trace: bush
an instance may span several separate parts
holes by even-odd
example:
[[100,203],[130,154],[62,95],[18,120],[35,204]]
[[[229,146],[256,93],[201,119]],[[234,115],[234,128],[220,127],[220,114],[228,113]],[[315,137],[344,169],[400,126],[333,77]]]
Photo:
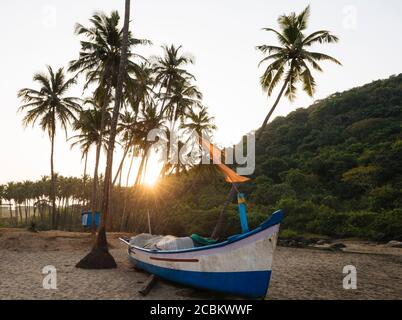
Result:
[[[402,209],[396,209],[378,214],[371,225],[372,230],[377,234],[377,240],[385,240],[383,241],[392,240],[402,240]],[[381,238],[380,235],[384,235]]]
[[301,234],[291,229],[281,229],[279,234],[280,238],[287,239],[292,239],[297,237]]

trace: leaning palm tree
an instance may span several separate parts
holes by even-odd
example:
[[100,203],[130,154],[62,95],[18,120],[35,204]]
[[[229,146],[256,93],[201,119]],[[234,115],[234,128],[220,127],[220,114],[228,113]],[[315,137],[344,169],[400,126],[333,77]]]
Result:
[[261,77],[261,84],[263,89],[271,96],[277,85],[283,80],[283,83],[277,98],[263,122],[262,126],[257,138],[260,137],[265,127],[278,104],[283,94],[291,101],[295,99],[297,90],[296,86],[298,82],[302,83],[303,89],[309,96],[313,96],[316,88],[316,83],[311,71],[312,68],[318,71],[323,71],[318,62],[328,60],[340,65],[342,64],[336,59],[326,54],[307,50],[314,44],[330,43],[336,43],[338,38],[326,30],[316,31],[308,35],[305,34],[308,24],[310,13],[309,5],[301,14],[292,13],[288,15],[283,15],[278,18],[279,27],[279,31],[269,28],[262,29],[273,33],[277,36],[280,46],[266,45],[256,46],[263,53],[268,55],[260,61],[259,65],[274,60],[268,66]]
[[26,88],[22,89],[18,92],[18,96],[24,104],[18,110],[27,112],[23,120],[24,125],[34,124],[38,121],[41,128],[48,133],[51,143],[51,153],[50,157],[51,171],[51,189],[50,198],[52,205],[51,226],[55,227],[56,207],[56,180],[54,172],[54,143],[56,132],[56,123],[58,122],[67,134],[67,128],[71,122],[76,119],[76,115],[81,109],[78,98],[65,96],[68,90],[75,82],[74,78],[66,80],[64,73],[63,68],[58,69],[55,74],[52,68],[48,66],[48,74],[36,73],[32,79],[41,86],[38,90]]

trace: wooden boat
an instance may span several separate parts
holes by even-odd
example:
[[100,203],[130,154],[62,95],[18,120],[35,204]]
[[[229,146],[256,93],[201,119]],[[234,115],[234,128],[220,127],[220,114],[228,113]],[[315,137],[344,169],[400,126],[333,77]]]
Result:
[[[248,226],[244,193],[240,193],[237,184],[248,182],[249,178],[241,176],[225,165],[220,163],[221,151],[211,144],[202,139],[201,143],[204,149],[209,151],[213,161],[224,175],[227,182],[232,184],[231,192],[221,212],[222,217],[226,207],[237,192],[240,219],[242,234],[232,236],[221,242],[207,245],[179,250],[152,250],[141,247],[122,239],[128,246],[128,257],[137,267],[162,278],[186,285],[233,294],[257,298],[266,296],[271,276],[273,255],[276,246],[280,223],[283,218],[283,213],[280,209],[254,230],[249,231]],[[212,238],[216,238],[217,226],[213,233]]]
[[275,250],[280,223],[284,215],[280,209],[272,214],[272,216],[255,229],[251,231],[230,237],[226,240],[216,244],[181,250],[151,250],[131,245],[127,241],[123,241],[128,245],[128,256],[137,268],[141,269],[165,279],[190,286],[233,294],[256,298],[266,297],[272,272],[271,268],[274,250]]

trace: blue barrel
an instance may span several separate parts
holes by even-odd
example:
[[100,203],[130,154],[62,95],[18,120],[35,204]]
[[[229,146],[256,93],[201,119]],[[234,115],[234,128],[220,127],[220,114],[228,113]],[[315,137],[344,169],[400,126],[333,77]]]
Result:
[[[88,212],[82,212],[82,226],[90,228],[92,225],[92,212],[90,211],[86,211]],[[95,212],[95,224],[98,228],[100,221],[100,212]]]

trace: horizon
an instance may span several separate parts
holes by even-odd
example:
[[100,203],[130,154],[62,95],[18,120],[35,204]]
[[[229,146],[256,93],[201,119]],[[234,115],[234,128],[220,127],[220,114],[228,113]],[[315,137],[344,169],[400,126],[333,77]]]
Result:
[[[343,63],[342,67],[327,63],[323,64],[324,73],[314,73],[317,80],[317,92],[313,100],[299,90],[297,99],[292,103],[283,98],[271,120],[278,116],[284,116],[299,108],[308,108],[314,101],[324,99],[334,93],[345,91],[381,79],[402,73],[402,62],[396,58],[402,55],[402,45],[398,43],[385,47],[392,39],[389,29],[401,29],[402,23],[398,17],[396,7],[402,8],[402,3],[393,0],[381,11],[376,10],[380,2],[374,1],[368,4],[360,0],[333,3],[320,1],[299,1],[296,6],[289,0],[279,4],[256,1],[244,5],[238,1],[208,1],[188,3],[181,0],[176,0],[168,5],[160,0],[150,2],[138,1],[133,3],[130,28],[138,38],[146,38],[153,42],[153,46],[137,48],[137,52],[147,56],[161,54],[161,44],[183,45],[183,52],[188,52],[195,56],[196,63],[190,69],[197,79],[196,83],[204,95],[204,101],[218,128],[214,135],[214,141],[226,146],[237,142],[241,136],[259,127],[275,97],[276,91],[268,100],[258,81],[264,68],[256,68],[263,56],[254,49],[257,44],[276,43],[275,37],[260,29],[267,26],[277,28],[276,18],[283,13],[299,12],[308,4],[312,5],[309,31],[326,28],[341,38],[339,43],[320,47],[320,51],[336,57]],[[1,160],[0,184],[11,181],[36,180],[45,175],[49,175],[49,138],[38,127],[24,129],[21,122],[22,115],[16,111],[20,104],[16,92],[23,87],[35,87],[32,81],[33,73],[44,70],[47,63],[54,68],[65,66],[78,55],[80,37],[74,35],[73,26],[78,22],[86,26],[92,13],[96,11],[109,12],[116,8],[122,17],[123,2],[118,4],[105,1],[87,1],[82,4],[72,4],[38,0],[27,3],[20,0],[1,2],[2,13],[11,10],[18,15],[7,15],[0,23],[4,29],[17,20],[17,29],[5,36],[6,46],[0,65],[6,76],[1,79],[1,86],[4,96],[1,123],[3,138],[6,134],[14,139],[2,139],[3,156]],[[55,157],[55,171],[64,176],[81,176],[83,169],[79,149],[71,149],[61,130],[57,133]],[[376,38],[376,47],[371,47],[370,29],[383,36]],[[76,86],[70,95],[81,96],[82,87]],[[120,158],[120,152],[115,155],[115,167]],[[375,16],[378,22],[374,27],[371,23]],[[93,155],[92,151],[87,162],[92,163]],[[92,165],[88,166],[88,173],[92,174]],[[62,167],[68,158],[68,167]],[[100,174],[105,170],[101,165]],[[372,63],[380,59],[380,64]],[[231,11],[227,12],[229,2]],[[207,15],[209,24],[204,20]]]

